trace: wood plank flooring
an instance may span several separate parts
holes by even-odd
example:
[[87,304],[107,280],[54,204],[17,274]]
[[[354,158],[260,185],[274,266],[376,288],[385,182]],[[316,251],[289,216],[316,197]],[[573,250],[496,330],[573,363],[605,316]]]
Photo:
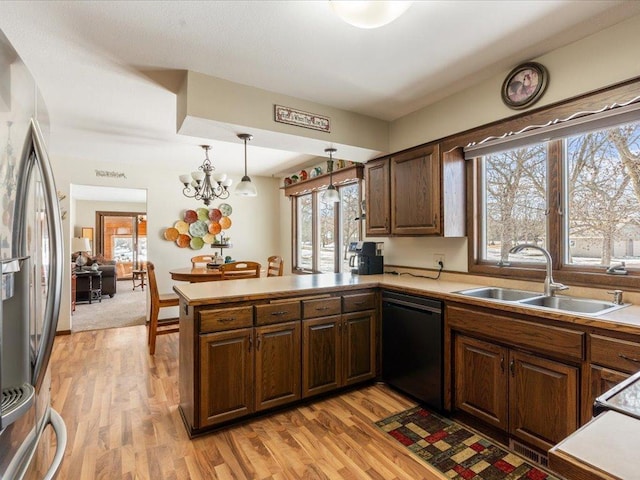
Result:
[[444,478],[376,428],[373,422],[416,405],[383,385],[375,385],[303,406],[280,412],[192,440],[189,439],[178,411],[177,360],[177,333],[158,338],[155,357],[147,354],[145,326],[130,327],[74,333],[56,338],[52,359],[52,390],[53,406],[64,418],[68,431],[68,446],[58,479],[139,479],[162,480],[198,479],[271,479],[275,480],[306,479],[438,480]]

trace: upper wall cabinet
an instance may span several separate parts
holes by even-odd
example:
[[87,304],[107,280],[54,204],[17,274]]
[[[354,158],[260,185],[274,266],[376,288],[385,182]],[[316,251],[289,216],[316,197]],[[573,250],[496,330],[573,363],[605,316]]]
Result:
[[365,166],[367,218],[366,231],[367,236],[435,235],[455,237],[465,236],[465,169],[462,149],[441,153],[438,144],[431,144],[369,162]]

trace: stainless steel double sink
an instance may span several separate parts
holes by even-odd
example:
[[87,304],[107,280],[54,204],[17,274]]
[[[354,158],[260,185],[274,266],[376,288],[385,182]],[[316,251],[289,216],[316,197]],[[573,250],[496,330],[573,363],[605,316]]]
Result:
[[540,293],[521,290],[497,287],[481,287],[454,292],[466,296],[496,301],[520,304],[520,305],[560,312],[567,312],[591,315],[593,316],[611,312],[628,306],[628,304],[617,304],[612,302],[563,296],[546,296]]

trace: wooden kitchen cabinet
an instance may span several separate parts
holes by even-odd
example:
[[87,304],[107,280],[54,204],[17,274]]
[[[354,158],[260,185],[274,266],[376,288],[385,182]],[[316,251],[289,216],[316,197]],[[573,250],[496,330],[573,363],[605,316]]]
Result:
[[[334,390],[341,387],[363,382],[374,378],[376,373],[376,311],[372,309],[357,311],[359,305],[364,308],[372,306],[375,294],[343,296],[343,310],[351,313],[303,320],[303,383],[302,394],[304,398]],[[332,309],[333,303],[324,301],[325,308]],[[304,306],[304,311],[314,311]]]
[[365,196],[366,208],[366,232],[367,236],[385,236],[391,234],[390,172],[390,165],[389,158],[385,158],[369,162],[365,166],[365,186],[366,192]]
[[300,399],[301,395],[301,325],[299,320],[255,328],[256,347],[255,352],[255,410],[259,411],[293,402]]
[[302,397],[305,398],[337,389],[340,385],[342,354],[340,329],[341,325],[341,315],[303,320],[303,333],[302,337],[303,347]]
[[183,301],[180,305],[180,385],[180,411],[191,436],[267,410],[295,403],[302,399],[374,378],[376,374],[376,350],[377,294],[370,290],[357,290],[347,295],[308,295],[303,298],[275,298],[261,302],[243,301],[225,305],[206,305],[190,306]]
[[254,411],[253,391],[254,375],[253,348],[253,327],[235,330],[200,335],[200,417],[199,428],[210,426],[245,416]]
[[465,236],[465,171],[463,154],[460,148],[442,154],[438,144],[430,144],[369,162],[365,166],[365,180],[367,212],[366,232],[367,236],[409,235],[413,236],[424,235]]
[[453,339],[453,379],[455,387],[454,410],[463,411],[533,446],[545,451],[577,429],[579,418],[579,368],[562,362],[542,357],[548,355],[572,359],[578,365],[583,358],[583,333],[508,317],[483,310],[447,306],[447,323]]
[[509,430],[511,434],[545,451],[578,429],[578,368],[525,353],[511,350],[509,368]]
[[591,388],[588,408],[592,407],[595,399],[640,369],[640,343],[596,334],[590,334],[591,354],[590,362]]
[[455,408],[466,412],[501,430],[508,430],[507,380],[506,365],[508,361],[508,349],[497,345],[461,335],[455,337],[454,353],[455,357]]

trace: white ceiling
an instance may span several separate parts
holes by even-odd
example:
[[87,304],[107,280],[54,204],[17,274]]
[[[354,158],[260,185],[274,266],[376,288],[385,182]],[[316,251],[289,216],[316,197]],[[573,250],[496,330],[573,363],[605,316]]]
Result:
[[[49,110],[52,122],[50,155],[107,162],[173,167],[183,165],[186,172],[194,169],[203,158],[200,143],[212,143],[214,163],[219,170],[238,175],[243,167],[243,144],[176,135],[176,87],[183,70],[190,70],[390,121],[545,53],[640,12],[640,2],[611,0],[571,1],[567,0],[469,1],[416,1],[401,18],[379,29],[363,30],[338,20],[325,1],[4,1],[0,2],[0,26],[37,79]],[[314,158],[296,153],[250,145],[248,151],[250,175],[271,175]]]

